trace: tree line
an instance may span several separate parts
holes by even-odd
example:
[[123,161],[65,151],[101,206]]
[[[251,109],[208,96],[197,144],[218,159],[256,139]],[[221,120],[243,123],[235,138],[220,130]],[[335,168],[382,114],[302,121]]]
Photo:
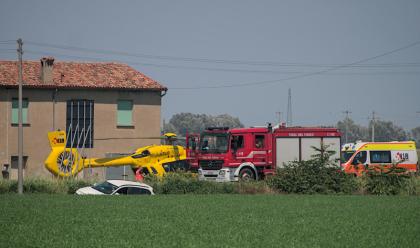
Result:
[[200,133],[208,127],[228,127],[233,128],[244,127],[244,125],[240,122],[239,118],[233,117],[227,114],[215,115],[200,114],[186,113],[178,113],[171,117],[168,123],[164,123],[163,128],[163,133],[169,132],[173,132],[179,135],[185,136],[186,132],[193,133]]
[[[386,121],[378,120],[369,122],[368,126],[365,126],[357,124],[349,117],[337,122],[336,127],[343,133],[343,142],[353,142],[360,140],[365,141],[372,141],[372,126],[374,125],[374,133],[375,141],[396,141],[413,140],[417,142],[417,147],[420,147],[420,126],[408,131],[390,121]],[[179,135],[185,136],[186,132],[193,133],[200,133],[207,127],[215,126],[235,128],[244,126],[238,118],[227,114],[215,115],[184,113],[178,113],[171,117],[168,123],[164,123],[162,132],[173,132]],[[347,136],[347,141],[345,139]]]

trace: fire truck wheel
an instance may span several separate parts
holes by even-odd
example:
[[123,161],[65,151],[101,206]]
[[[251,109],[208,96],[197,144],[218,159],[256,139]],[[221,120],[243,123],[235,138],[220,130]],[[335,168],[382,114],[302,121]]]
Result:
[[240,171],[239,176],[240,180],[245,181],[255,180],[255,175],[252,169],[250,168],[244,168]]

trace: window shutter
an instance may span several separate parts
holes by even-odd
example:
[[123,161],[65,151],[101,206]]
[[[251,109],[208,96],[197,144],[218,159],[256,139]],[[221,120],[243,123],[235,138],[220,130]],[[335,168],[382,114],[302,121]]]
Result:
[[132,114],[133,104],[131,100],[119,100],[118,103],[117,112],[118,110],[117,117],[117,125],[122,126],[131,126],[132,124]]
[[[14,99],[16,98],[12,99],[12,124],[18,124],[18,108],[19,108],[18,104],[18,99]],[[28,103],[29,105],[28,99],[22,99],[22,114],[23,120],[22,118],[22,123],[27,124],[28,122],[28,117],[27,119],[28,111]]]

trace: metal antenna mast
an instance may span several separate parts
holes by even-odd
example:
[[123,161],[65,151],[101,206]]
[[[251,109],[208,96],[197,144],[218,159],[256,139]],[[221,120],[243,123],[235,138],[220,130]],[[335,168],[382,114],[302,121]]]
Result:
[[292,126],[292,105],[291,96],[292,98],[291,93],[291,88],[289,88],[288,91],[288,98],[287,115],[287,119],[286,123],[288,127]]

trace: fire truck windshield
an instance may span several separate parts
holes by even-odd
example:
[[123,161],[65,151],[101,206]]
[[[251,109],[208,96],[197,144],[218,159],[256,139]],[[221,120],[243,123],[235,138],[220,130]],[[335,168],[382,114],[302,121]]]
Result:
[[213,134],[207,133],[203,135],[202,134],[200,145],[201,151],[204,153],[226,153],[228,149],[228,138],[227,134],[219,134],[221,133]]

